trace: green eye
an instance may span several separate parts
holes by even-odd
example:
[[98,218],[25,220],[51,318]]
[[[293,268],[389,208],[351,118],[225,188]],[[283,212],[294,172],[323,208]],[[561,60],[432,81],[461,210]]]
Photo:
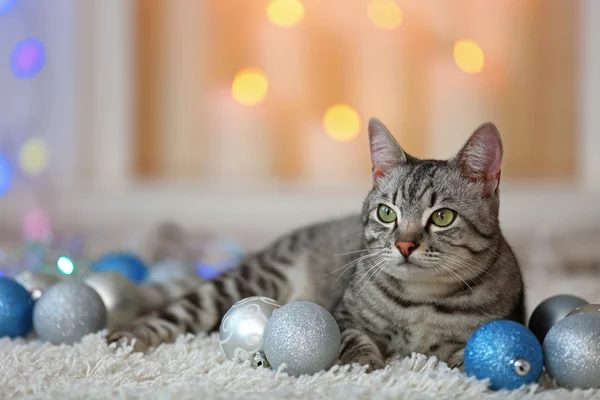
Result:
[[389,223],[393,222],[397,219],[397,215],[395,211],[389,207],[385,205],[381,204],[378,208],[378,216],[381,221],[385,223]]
[[446,227],[450,225],[454,220],[456,216],[455,212],[447,208],[443,208],[435,211],[431,216],[431,220],[433,224],[439,227]]

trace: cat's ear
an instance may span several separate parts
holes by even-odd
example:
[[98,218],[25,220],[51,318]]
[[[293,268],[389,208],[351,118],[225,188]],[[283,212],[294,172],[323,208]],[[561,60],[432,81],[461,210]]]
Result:
[[501,172],[501,166],[503,154],[503,147],[501,138],[497,128],[492,122],[487,122],[478,127],[468,140],[464,146],[448,163],[460,169],[462,173],[466,178],[484,183],[486,192],[489,195],[493,193],[499,185]]
[[381,121],[375,118],[370,118],[368,128],[371,160],[372,162],[372,174],[374,180],[384,175],[390,168],[407,162],[408,158],[393,136]]

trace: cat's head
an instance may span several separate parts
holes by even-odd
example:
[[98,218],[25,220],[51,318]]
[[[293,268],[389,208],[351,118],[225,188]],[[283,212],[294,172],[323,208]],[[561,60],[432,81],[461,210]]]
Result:
[[420,160],[406,153],[383,124],[376,119],[370,119],[368,127],[372,165],[373,187],[365,201],[363,211],[363,222],[365,229],[365,244],[371,250],[371,254],[379,254],[386,261],[384,270],[405,280],[440,282],[467,281],[481,274],[487,266],[501,235],[498,220],[499,203],[498,194],[503,149],[499,132],[493,124],[487,123],[478,127],[461,149],[450,160]]

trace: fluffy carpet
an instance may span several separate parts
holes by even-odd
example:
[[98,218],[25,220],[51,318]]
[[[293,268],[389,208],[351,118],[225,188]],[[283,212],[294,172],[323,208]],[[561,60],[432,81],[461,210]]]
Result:
[[532,385],[517,391],[490,392],[486,388],[486,383],[469,378],[457,370],[449,370],[444,363],[419,355],[397,361],[384,370],[366,374],[359,366],[337,368],[311,376],[292,378],[283,372],[252,368],[227,361],[221,354],[216,336],[182,337],[174,344],[163,345],[146,355],[131,352],[131,348],[105,345],[102,334],[88,335],[75,346],[55,346],[37,341],[0,339],[0,399],[7,399],[194,399],[322,399],[438,399],[442,398],[473,399],[554,399],[559,400],[600,398],[600,391],[574,391],[546,388],[547,384]]

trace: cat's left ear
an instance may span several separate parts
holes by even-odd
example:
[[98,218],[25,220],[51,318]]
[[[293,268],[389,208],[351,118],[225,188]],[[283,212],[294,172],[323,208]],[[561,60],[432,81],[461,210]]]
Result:
[[487,122],[478,127],[461,150],[449,162],[450,165],[460,168],[463,176],[474,181],[484,182],[485,186],[485,191],[487,195],[493,194],[498,186],[500,181],[502,157],[503,157],[503,147],[501,138],[497,128],[492,122]]
[[375,118],[370,118],[368,128],[371,160],[372,162],[372,175],[374,180],[384,175],[392,168],[401,164],[407,163],[409,157],[401,148],[391,133],[382,122]]

